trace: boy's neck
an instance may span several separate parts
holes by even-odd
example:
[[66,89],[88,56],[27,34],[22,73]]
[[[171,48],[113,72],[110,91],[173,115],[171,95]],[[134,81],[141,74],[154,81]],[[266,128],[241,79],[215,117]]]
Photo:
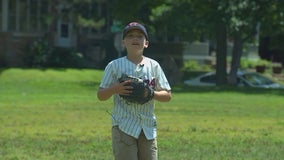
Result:
[[141,63],[143,61],[144,57],[143,55],[135,56],[137,55],[133,56],[127,55],[127,59],[131,61],[132,62],[137,65]]

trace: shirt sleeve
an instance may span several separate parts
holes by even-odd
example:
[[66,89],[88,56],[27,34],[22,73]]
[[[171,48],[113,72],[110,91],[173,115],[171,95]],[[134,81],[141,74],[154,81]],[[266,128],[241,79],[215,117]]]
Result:
[[109,87],[116,82],[116,78],[115,80],[114,76],[115,78],[114,73],[114,66],[112,62],[110,62],[106,67],[101,81],[100,88],[107,88]]
[[163,71],[163,70],[159,64],[157,64],[156,68],[156,72],[157,76],[155,77],[157,77],[156,82],[157,86],[156,87],[157,90],[166,90],[170,91],[171,89],[170,85]]

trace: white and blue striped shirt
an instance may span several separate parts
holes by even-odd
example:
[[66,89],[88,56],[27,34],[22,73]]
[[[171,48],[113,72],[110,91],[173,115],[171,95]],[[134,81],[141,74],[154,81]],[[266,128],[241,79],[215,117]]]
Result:
[[[138,138],[143,129],[145,135],[149,140],[156,138],[156,118],[154,112],[155,105],[153,100],[150,101],[142,105],[132,103],[128,103],[122,98],[116,94],[114,97],[114,106],[112,114],[112,126],[118,126],[122,131],[131,136]],[[143,65],[137,65],[130,61],[125,56],[112,61],[106,66],[105,70],[100,87],[103,88],[107,88],[116,83],[123,73],[124,74],[129,75],[141,78],[145,81],[149,82],[150,86],[157,90],[166,90],[170,91],[171,88],[162,69],[157,61],[156,61],[145,56],[141,63]]]

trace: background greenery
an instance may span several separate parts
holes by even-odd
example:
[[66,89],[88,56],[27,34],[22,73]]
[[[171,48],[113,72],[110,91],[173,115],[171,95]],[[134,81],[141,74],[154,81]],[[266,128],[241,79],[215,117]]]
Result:
[[[103,72],[99,70],[85,69],[48,69],[44,70],[32,69],[2,69],[0,75],[0,159],[11,160],[52,160],[56,159],[81,160],[95,159],[102,160],[108,160],[113,159],[112,155],[110,130],[111,126],[110,116],[107,112],[112,110],[112,100],[101,102],[96,99],[96,92]],[[243,159],[274,160],[281,160],[284,156],[284,111],[283,91],[247,88],[236,88],[212,87],[208,88],[186,87],[182,85],[175,85],[173,89],[172,101],[165,103],[156,102],[156,113],[158,120],[158,134],[159,156],[161,160],[190,160],[199,159],[218,160],[222,159],[239,160]]]

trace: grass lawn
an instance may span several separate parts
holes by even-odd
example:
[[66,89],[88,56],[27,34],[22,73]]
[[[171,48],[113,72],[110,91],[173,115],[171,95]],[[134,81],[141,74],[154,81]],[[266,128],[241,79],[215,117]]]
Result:
[[[0,74],[0,159],[7,160],[88,160],[92,159],[101,160],[113,160],[111,144],[111,125],[110,116],[107,112],[112,110],[112,99],[104,102],[97,101],[96,92],[103,72],[98,70],[84,69],[49,69],[45,70],[31,69],[1,69]],[[178,86],[173,86],[173,97],[171,102],[165,103],[156,102],[156,113],[158,120],[158,137],[159,159],[164,160],[265,160],[281,160],[284,156],[284,91],[246,88],[223,88],[215,87],[205,88]]]

